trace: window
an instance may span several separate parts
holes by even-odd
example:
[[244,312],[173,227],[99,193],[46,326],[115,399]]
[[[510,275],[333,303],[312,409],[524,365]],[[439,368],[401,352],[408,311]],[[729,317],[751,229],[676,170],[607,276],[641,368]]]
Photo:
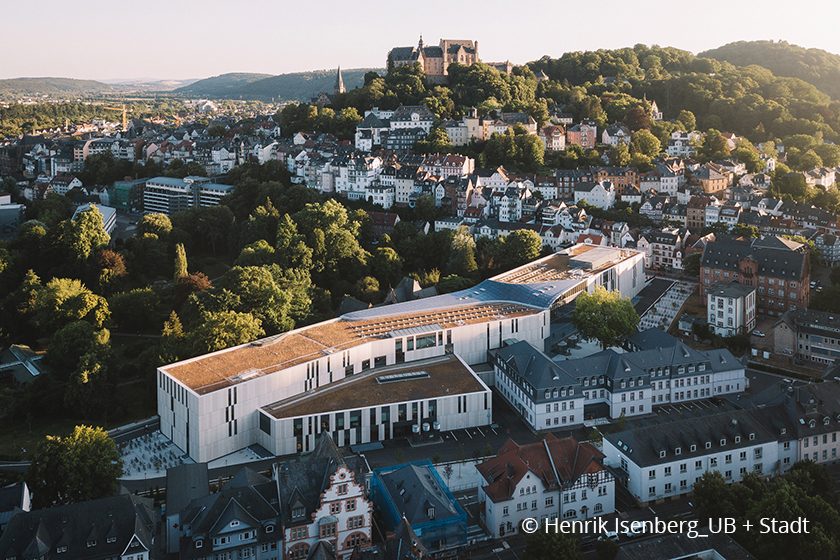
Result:
[[546,507],[550,507],[554,505],[554,497],[552,496],[548,496],[550,497],[546,497],[545,501],[545,505]]
[[350,500],[346,501],[346,511],[355,511],[356,509],[356,500],[354,499],[355,500]]
[[341,509],[341,507],[340,503],[331,503],[330,506],[330,513],[334,515],[335,514],[340,513]]
[[509,508],[508,506],[504,506],[503,509],[503,516],[508,516],[509,514]]
[[668,466],[669,467],[665,467],[664,471],[664,475],[667,476],[671,476],[672,472],[672,467]]

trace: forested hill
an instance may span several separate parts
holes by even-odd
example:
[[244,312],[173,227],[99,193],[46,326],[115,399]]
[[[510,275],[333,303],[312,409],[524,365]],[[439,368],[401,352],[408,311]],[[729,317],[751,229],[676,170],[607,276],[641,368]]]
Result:
[[46,94],[78,94],[83,95],[87,94],[109,92],[113,91],[112,86],[98,81],[47,77],[45,78],[20,78],[0,80],[0,97],[5,96]]
[[189,95],[196,95],[214,98],[228,98],[232,96],[236,96],[239,89],[251,83],[270,77],[270,74],[252,73],[229,73],[200,80],[188,85],[175,90],[175,93],[181,93]]
[[798,78],[813,85],[834,99],[840,100],[840,55],[814,48],[808,49],[782,41],[778,42],[768,41],[738,41],[701,53],[697,56],[725,61],[737,66],[759,65],[772,71],[775,75]]
[[[277,101],[298,101],[307,102],[320,92],[333,93],[337,70],[331,69],[273,76],[265,74],[227,74],[199,81],[180,89],[175,92],[190,95],[200,95],[213,98],[243,99],[269,101],[273,99]],[[344,86],[349,90],[363,85],[365,72],[373,71],[383,71],[380,69],[348,69],[342,71]]]

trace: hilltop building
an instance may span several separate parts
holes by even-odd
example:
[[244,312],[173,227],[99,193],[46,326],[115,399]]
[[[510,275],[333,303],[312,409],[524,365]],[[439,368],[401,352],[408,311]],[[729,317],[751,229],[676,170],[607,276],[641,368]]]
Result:
[[421,36],[417,47],[395,47],[388,54],[386,64],[387,69],[408,64],[419,63],[426,74],[430,84],[447,84],[449,64],[456,63],[469,66],[479,61],[478,52],[478,42],[470,40],[451,40],[441,39],[438,47],[425,45]]

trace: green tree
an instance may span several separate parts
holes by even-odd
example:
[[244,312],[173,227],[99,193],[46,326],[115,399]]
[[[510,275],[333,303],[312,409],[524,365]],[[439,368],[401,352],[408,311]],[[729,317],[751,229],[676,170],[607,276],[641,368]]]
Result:
[[579,542],[575,537],[560,531],[549,531],[543,526],[527,537],[525,550],[522,555],[522,560],[583,560],[584,556],[581,550]]
[[447,269],[450,273],[462,276],[467,276],[475,272],[478,268],[475,258],[475,242],[473,237],[465,226],[460,226],[452,242]]
[[186,347],[185,334],[181,322],[176,312],[172,311],[169,317],[165,322],[161,333],[161,337],[159,343],[159,361],[163,364],[170,364],[186,357],[186,353],[190,350]]
[[727,484],[720,471],[705,471],[693,485],[694,503],[697,509],[699,518],[704,519],[723,517],[736,517],[738,513],[733,502],[732,490]]
[[632,135],[630,150],[632,154],[641,154],[651,158],[657,157],[661,151],[661,145],[660,140],[653,135],[650,131],[642,129],[635,132]]
[[678,114],[677,119],[684,127],[685,131],[690,132],[696,130],[697,125],[695,115],[691,111],[685,110],[681,110]]
[[441,279],[436,285],[438,293],[442,294],[449,293],[469,288],[475,285],[475,281],[455,275],[448,275]]
[[82,320],[89,322],[97,329],[102,328],[110,314],[106,300],[100,296],[94,294],[83,285],[79,280],[63,278],[56,278],[47,283],[45,287],[39,291],[34,306],[34,322],[41,328],[43,333],[52,333],[72,322]]
[[687,275],[699,278],[700,274],[700,265],[702,257],[702,252],[696,251],[689,254],[682,259],[682,265],[684,273]]
[[137,224],[136,235],[141,236],[145,234],[153,234],[160,238],[166,237],[172,230],[172,223],[169,217],[164,214],[156,213],[151,213],[143,216]]
[[601,286],[596,286],[592,293],[583,292],[575,299],[575,307],[572,320],[575,327],[583,338],[597,340],[603,349],[613,346],[620,346],[625,337],[635,332],[639,322],[639,318],[629,298],[622,298],[619,291],[610,292]]
[[123,472],[123,465],[115,443],[102,428],[83,426],[76,426],[71,435],[64,437],[49,436],[37,447],[25,479],[33,494],[33,508],[38,509],[92,500],[112,496],[116,489],[116,482]]
[[157,292],[149,286],[141,288],[136,288],[128,292],[112,295],[108,300],[108,304],[111,315],[112,328],[133,332],[143,330],[158,330],[163,319],[161,315],[161,300]]
[[379,281],[380,286],[386,286],[395,287],[402,278],[402,260],[395,250],[389,247],[379,247],[373,254],[371,261],[371,270],[373,274]]
[[81,413],[85,417],[101,417],[113,401],[112,388],[107,382],[107,368],[102,362],[99,356],[94,353],[87,353],[81,357],[77,366],[71,373],[66,387],[64,403],[67,408]]
[[353,295],[361,301],[373,304],[380,303],[382,299],[380,289],[380,285],[377,279],[371,276],[367,276],[358,280],[353,287]]
[[512,232],[503,238],[503,244],[499,264],[502,270],[508,270],[532,261],[539,257],[542,247],[542,240],[538,234],[532,230],[526,229],[522,229]]
[[623,167],[628,165],[630,161],[630,151],[627,145],[623,143],[619,143],[613,147],[609,154],[610,164],[614,166]]
[[183,243],[178,243],[175,247],[174,281],[177,282],[179,278],[184,277],[188,275],[187,264],[187,258]]
[[249,313],[240,313],[232,311],[223,311],[215,313],[207,312],[202,314],[199,326],[191,331],[186,338],[186,343],[192,355],[196,355],[209,353],[252,341],[265,336],[265,332],[262,328],[260,320]]
[[424,221],[433,222],[437,214],[436,209],[435,201],[433,196],[426,194],[419,196],[416,202],[416,213],[418,218]]
[[754,238],[759,238],[759,229],[755,226],[745,224],[741,223],[737,223],[731,227],[730,234],[737,237]]
[[261,239],[243,248],[234,264],[237,266],[265,266],[275,261],[275,249],[265,239]]
[[67,220],[60,223],[51,233],[55,246],[55,260],[66,262],[72,271],[78,274],[83,274],[86,262],[90,256],[106,246],[110,241],[110,236],[105,232],[103,219],[102,215],[95,206],[91,205],[90,209],[80,213],[72,220]]

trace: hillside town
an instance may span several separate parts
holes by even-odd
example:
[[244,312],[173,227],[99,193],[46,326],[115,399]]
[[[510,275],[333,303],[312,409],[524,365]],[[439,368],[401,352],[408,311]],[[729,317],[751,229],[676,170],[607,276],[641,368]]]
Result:
[[[103,461],[118,470],[97,493],[74,487],[95,468],[67,450],[75,462],[57,482],[37,468],[48,448],[3,447],[0,498],[0,559],[70,558],[171,559],[317,559],[526,558],[537,526],[602,519],[611,528],[574,534],[574,558],[763,559],[768,541],[708,531],[707,519],[726,491],[759,511],[776,492],[825,500],[805,513],[835,508],[840,424],[840,322],[831,293],[840,281],[838,207],[822,202],[837,194],[840,148],[819,135],[813,146],[829,146],[809,167],[799,134],[762,142],[676,116],[687,112],[644,93],[617,121],[582,113],[574,103],[545,102],[545,112],[478,102],[450,115],[428,103],[370,106],[342,130],[300,129],[288,110],[346,118],[348,91],[338,68],[333,92],[313,92],[312,102],[228,115],[212,100],[184,99],[177,119],[94,120],[0,139],[0,279],[9,325],[0,324],[0,375],[11,421],[32,425],[32,406],[78,411],[74,440],[101,440],[112,453]],[[473,67],[504,81],[524,75],[509,62],[482,63],[475,40],[444,40],[429,46],[421,37],[417,46],[392,48],[387,55],[388,73],[421,72],[430,90],[444,87]],[[493,159],[494,145],[511,146],[538,146],[539,166]],[[652,529],[665,518],[695,525],[706,539]],[[553,80],[540,68],[531,80],[541,92]],[[598,87],[621,89],[623,77],[601,76]],[[79,425],[95,418],[106,430]]]

